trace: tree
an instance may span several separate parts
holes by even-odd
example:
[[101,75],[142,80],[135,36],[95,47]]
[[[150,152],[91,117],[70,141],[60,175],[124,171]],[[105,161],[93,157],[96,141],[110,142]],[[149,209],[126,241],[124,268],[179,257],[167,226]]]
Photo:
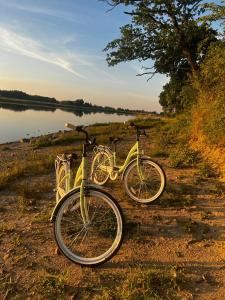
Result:
[[204,9],[206,13],[200,20],[207,22],[211,22],[218,21],[222,22],[222,24],[225,31],[225,1],[223,0],[221,0],[221,5],[213,2],[203,4]]
[[152,67],[145,67],[145,71],[140,75],[147,74],[153,75],[157,72],[172,76],[182,70],[189,72],[194,76],[198,75],[199,65],[204,57],[207,49],[211,42],[216,40],[216,32],[205,23],[199,25],[197,21],[197,16],[205,12],[205,8],[200,5],[203,0],[155,0],[151,1],[147,0],[105,0],[113,8],[119,5],[122,5],[130,10],[123,12],[131,17],[131,23],[121,27],[121,37],[110,42],[104,50],[107,51],[107,61],[110,67],[121,62],[137,59],[141,61],[145,61],[149,59],[153,60],[154,64]]

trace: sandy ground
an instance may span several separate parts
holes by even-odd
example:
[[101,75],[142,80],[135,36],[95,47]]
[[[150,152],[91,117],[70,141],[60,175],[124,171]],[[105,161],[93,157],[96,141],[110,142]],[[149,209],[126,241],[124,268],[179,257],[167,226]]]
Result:
[[[214,178],[197,181],[197,169],[193,168],[179,169],[170,168],[167,158],[156,159],[162,164],[167,176],[167,189],[163,196],[158,200],[148,205],[142,205],[129,199],[121,188],[121,181],[111,182],[106,185],[106,189],[117,199],[123,210],[126,221],[126,232],[123,244],[117,255],[110,261],[99,267],[91,269],[76,265],[67,260],[64,256],[55,254],[55,245],[52,228],[49,222],[49,216],[55,203],[53,190],[55,181],[54,171],[47,175],[24,177],[0,192],[0,219],[1,223],[0,240],[0,299],[90,299],[100,290],[106,287],[113,289],[125,278],[127,273],[134,272],[140,267],[141,269],[156,268],[162,270],[173,267],[181,271],[186,281],[184,285],[186,292],[182,299],[212,299],[221,300],[225,299],[225,231],[224,224],[225,210],[223,189]],[[18,200],[19,196],[13,186],[19,183],[39,183],[43,186],[43,182],[48,182],[51,188],[45,192],[25,211],[21,211]],[[10,150],[0,152],[0,158],[1,170],[6,169],[7,165],[23,158],[31,151],[28,144],[13,143],[8,145]],[[67,288],[63,295],[50,296],[46,293],[43,281],[50,276],[60,276],[66,280]],[[134,139],[132,137],[126,147],[128,148]],[[51,151],[47,148],[41,151],[46,152]],[[147,150],[151,146],[146,142]]]

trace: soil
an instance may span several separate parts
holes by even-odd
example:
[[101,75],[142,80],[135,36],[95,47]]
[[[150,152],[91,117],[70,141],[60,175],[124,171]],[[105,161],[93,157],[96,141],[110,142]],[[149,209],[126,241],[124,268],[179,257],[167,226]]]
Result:
[[[95,294],[106,287],[113,290],[121,283],[128,273],[137,272],[137,268],[146,269],[153,268],[161,270],[175,267],[181,271],[185,280],[185,293],[182,299],[194,299],[221,300],[225,298],[225,235],[224,220],[225,214],[224,189],[215,178],[199,178],[198,171],[195,167],[180,169],[170,168],[168,158],[158,158],[155,160],[162,165],[166,173],[167,181],[167,187],[162,197],[151,204],[145,205],[133,201],[126,196],[121,186],[120,178],[115,182],[110,182],[105,186],[106,190],[114,196],[121,206],[125,216],[126,224],[126,232],[124,241],[121,248],[115,257],[103,265],[92,269],[73,264],[62,255],[55,254],[56,245],[54,240],[52,227],[49,221],[50,214],[55,204],[55,195],[53,191],[55,183],[55,175],[53,171],[49,174],[24,177],[17,180],[0,192],[0,218],[1,222],[0,241],[0,299],[92,299]],[[34,184],[48,182],[51,188],[47,191],[41,193],[41,197],[23,211],[18,203],[19,195],[14,187],[18,184]],[[25,158],[32,150],[28,144],[14,143],[7,145],[10,149],[6,151],[0,151],[0,171],[6,169],[8,164]],[[57,286],[52,285],[56,293],[54,297],[46,291],[49,286],[44,284],[50,278],[61,278],[66,281],[65,292],[57,294]],[[118,146],[125,152],[135,140],[133,136]],[[145,148],[149,153],[154,141],[145,141]],[[47,154],[53,147],[37,151]]]

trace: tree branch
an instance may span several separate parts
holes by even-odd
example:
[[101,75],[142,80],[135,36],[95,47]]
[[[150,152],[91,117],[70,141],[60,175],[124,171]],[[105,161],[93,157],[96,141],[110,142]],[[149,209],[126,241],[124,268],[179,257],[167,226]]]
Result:
[[[153,17],[152,15],[148,14],[149,15],[145,15],[145,17],[147,17],[151,19],[151,21],[152,21],[157,24],[161,26],[163,28],[167,28],[167,26]],[[141,13],[135,12],[130,12],[124,11],[124,15],[125,14],[133,16],[143,16]]]

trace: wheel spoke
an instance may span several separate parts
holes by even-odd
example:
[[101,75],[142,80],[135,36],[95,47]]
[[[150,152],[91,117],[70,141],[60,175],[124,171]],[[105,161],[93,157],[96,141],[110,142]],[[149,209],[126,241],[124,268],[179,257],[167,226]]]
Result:
[[[143,160],[140,165],[141,170],[144,180],[141,180],[141,184],[140,184],[138,189],[137,189],[140,179],[139,173],[137,169],[137,162],[130,166],[125,174],[125,187],[127,191],[131,198],[137,201],[142,202],[149,202],[155,200],[162,192],[165,184],[164,177],[163,173],[160,168],[157,164],[149,160]],[[137,192],[132,192],[135,191]]]
[[78,219],[75,214],[78,210],[78,205],[76,210],[72,210],[71,208],[75,207],[74,201],[79,201],[79,193],[74,193],[75,196],[71,195],[62,203],[57,214],[54,224],[56,240],[62,253],[75,262],[82,264],[93,264],[103,262],[113,254],[119,246],[122,236],[122,219],[116,203],[100,191],[94,191],[89,192],[87,207],[87,211],[90,216],[90,223],[85,224]]

